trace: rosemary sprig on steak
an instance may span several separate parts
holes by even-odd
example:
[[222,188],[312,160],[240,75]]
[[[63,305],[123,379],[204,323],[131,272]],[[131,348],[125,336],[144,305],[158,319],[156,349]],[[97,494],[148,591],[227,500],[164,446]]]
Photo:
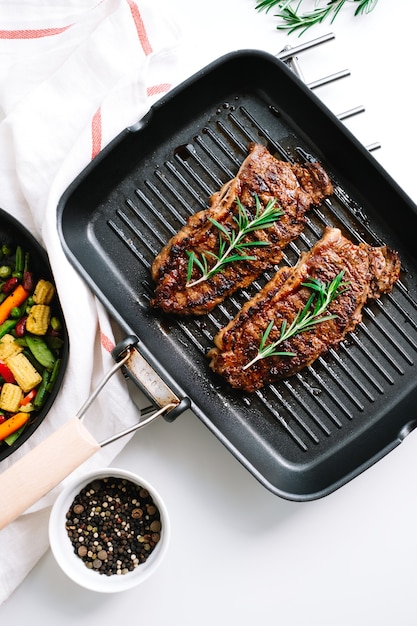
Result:
[[[245,250],[251,247],[269,246],[271,242],[262,240],[244,240],[247,235],[257,230],[263,230],[272,226],[283,213],[282,209],[276,205],[276,199],[271,199],[264,208],[256,194],[255,199],[255,214],[253,218],[237,196],[236,199],[238,213],[233,218],[237,225],[237,229],[230,231],[215,219],[210,217],[209,221],[219,230],[219,239],[218,252],[206,251],[202,252],[199,257],[192,251],[186,251],[189,258],[187,273],[187,279],[186,288],[193,287],[207,280],[217,273],[222,271],[227,264],[251,260],[257,260],[255,256],[245,254]],[[191,280],[195,266],[200,270],[201,276],[195,280]],[[215,264],[210,266],[210,260],[214,260]]]
[[311,277],[307,282],[302,282],[302,286],[309,287],[312,292],[303,309],[299,310],[296,316],[290,325],[287,325],[287,320],[284,319],[281,324],[279,338],[275,341],[271,343],[267,343],[269,335],[275,323],[275,320],[271,320],[267,328],[261,337],[258,353],[250,362],[242,368],[246,370],[259,360],[273,356],[287,356],[292,357],[297,355],[293,352],[283,351],[277,351],[278,346],[292,337],[301,333],[309,330],[314,326],[323,322],[336,318],[337,314],[331,314],[327,312],[328,307],[332,301],[348,289],[349,281],[342,282],[344,271],[343,269],[331,282],[325,284],[320,280]]

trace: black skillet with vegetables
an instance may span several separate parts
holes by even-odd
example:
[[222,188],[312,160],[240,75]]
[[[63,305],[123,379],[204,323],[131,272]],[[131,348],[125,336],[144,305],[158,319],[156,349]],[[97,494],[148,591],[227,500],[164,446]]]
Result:
[[48,257],[43,249],[29,231],[10,215],[0,209],[0,461],[8,456],[30,437],[46,416],[60,388],[68,358],[68,338],[62,311],[59,302]]

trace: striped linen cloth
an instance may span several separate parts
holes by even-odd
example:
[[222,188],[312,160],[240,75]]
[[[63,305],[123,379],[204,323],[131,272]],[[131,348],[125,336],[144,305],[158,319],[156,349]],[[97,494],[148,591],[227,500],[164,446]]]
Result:
[[[118,332],[102,306],[66,259],[61,246],[56,225],[56,207],[65,188],[100,150],[124,128],[140,120],[158,98],[170,89],[177,66],[178,29],[168,16],[157,14],[150,3],[130,0],[62,0],[48,3],[41,0],[2,0],[0,11],[0,207],[21,221],[43,245],[48,253],[69,332],[70,357],[62,388],[48,416],[28,442],[0,464],[1,472],[77,413],[94,386],[114,363],[110,354]],[[0,604],[6,600],[48,548],[47,525],[50,507],[60,489],[59,486],[0,532]],[[85,417],[85,425],[99,441],[137,422],[140,414],[129,393],[122,375],[117,374],[110,380]],[[75,472],[109,464],[126,443],[126,438],[103,449]]]

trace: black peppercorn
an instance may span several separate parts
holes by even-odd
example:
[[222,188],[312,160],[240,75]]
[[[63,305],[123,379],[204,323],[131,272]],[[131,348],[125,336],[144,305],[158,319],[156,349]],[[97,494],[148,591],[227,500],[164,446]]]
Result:
[[74,553],[83,561],[87,568],[105,575],[124,575],[146,561],[160,539],[161,526],[160,513],[147,489],[143,488],[124,478],[107,477],[102,479],[97,479],[86,485],[74,499],[66,516],[66,529],[74,549]]

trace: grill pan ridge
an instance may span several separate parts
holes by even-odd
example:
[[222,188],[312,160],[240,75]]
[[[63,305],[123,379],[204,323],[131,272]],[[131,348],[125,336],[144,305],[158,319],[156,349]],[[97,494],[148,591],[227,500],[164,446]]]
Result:
[[[415,205],[335,117],[282,62],[265,52],[246,50],[226,55],[189,79],[156,104],[139,124],[124,131],[78,176],[61,198],[58,208],[58,231],[69,259],[127,333],[135,333],[140,339],[139,350],[177,395],[190,398],[194,412],[265,487],[281,497],[301,501],[321,497],[341,486],[391,450],[414,426],[416,401],[417,311],[416,262],[411,234],[416,231],[417,214]],[[302,252],[312,247],[328,225],[338,227],[356,243],[388,244],[399,252],[402,263],[401,279],[391,293],[365,306],[361,325],[341,345],[295,376],[251,394],[236,392],[209,370],[206,354],[216,333],[272,275],[265,274],[251,286],[234,294],[209,314],[198,318],[174,318],[149,309],[152,287],[149,269],[157,253],[193,212],[206,208],[210,195],[236,174],[251,141],[265,144],[276,157],[289,161],[320,160],[336,187],[334,195],[308,214],[307,226],[301,236],[286,249],[283,262],[294,266]]]

